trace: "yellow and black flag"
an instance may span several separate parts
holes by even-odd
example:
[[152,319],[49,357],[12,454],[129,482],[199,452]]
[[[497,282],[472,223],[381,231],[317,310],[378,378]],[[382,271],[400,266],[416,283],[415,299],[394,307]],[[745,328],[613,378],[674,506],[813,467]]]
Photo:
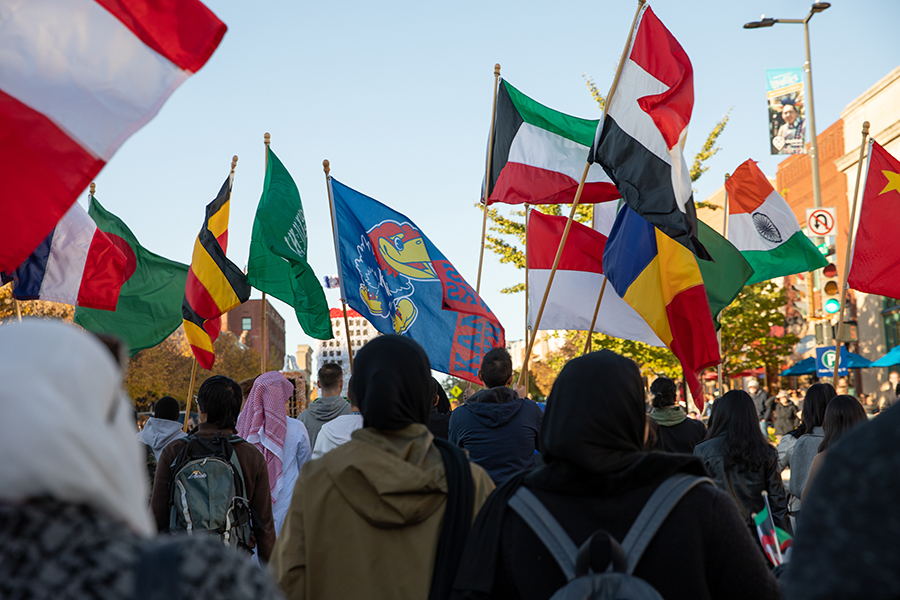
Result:
[[206,217],[194,246],[192,261],[188,274],[183,305],[184,330],[195,357],[202,368],[209,370],[215,361],[213,343],[218,336],[220,328],[220,316],[249,299],[251,289],[243,272],[233,263],[226,258],[230,198],[234,173],[233,169],[216,197],[206,208]]

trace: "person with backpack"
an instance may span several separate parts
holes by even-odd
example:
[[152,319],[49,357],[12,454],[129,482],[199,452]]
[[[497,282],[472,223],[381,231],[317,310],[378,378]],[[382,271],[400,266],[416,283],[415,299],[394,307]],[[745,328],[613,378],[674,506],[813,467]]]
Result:
[[403,600],[447,597],[473,518],[494,486],[484,469],[468,461],[463,451],[444,440],[435,439],[427,427],[432,400],[432,382],[428,356],[414,340],[400,335],[384,335],[370,341],[355,355],[352,387],[366,427],[354,432],[350,441],[307,463],[300,474],[287,518],[277,540],[271,563],[276,578],[287,598],[324,600],[361,598]]
[[0,599],[141,600],[153,598],[204,600],[254,600],[280,597],[269,574],[207,536],[157,537],[146,503],[149,488],[143,469],[145,451],[135,438],[136,430],[131,403],[123,389],[123,367],[94,335],[58,319],[29,319],[0,325],[0,459]]
[[[690,455],[643,452],[648,426],[644,408],[645,390],[639,367],[632,361],[606,349],[574,359],[563,368],[551,391],[541,432],[542,464],[507,481],[495,491],[478,516],[469,537],[451,599],[503,598],[533,600],[553,598],[738,599],[764,600],[780,598],[778,585],[732,500],[708,482],[701,461]],[[611,564],[617,573],[605,573]]]
[[242,401],[241,387],[229,377],[214,375],[202,383],[197,394],[200,422],[195,433],[168,444],[160,456],[151,498],[151,509],[159,532],[216,532],[225,545],[250,552],[255,548],[261,562],[268,562],[275,540],[271,494],[266,460],[259,450],[236,435],[235,428]]

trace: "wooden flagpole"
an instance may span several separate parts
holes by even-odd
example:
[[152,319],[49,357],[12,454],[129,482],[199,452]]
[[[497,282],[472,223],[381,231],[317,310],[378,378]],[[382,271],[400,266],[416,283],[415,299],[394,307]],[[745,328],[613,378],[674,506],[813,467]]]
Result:
[[[261,341],[260,364],[261,374],[266,372],[267,368],[268,340],[267,339],[267,317],[266,312],[267,296],[265,291],[262,291],[261,306]],[[267,131],[264,135],[265,157],[265,171],[268,167],[268,154],[271,136]]]
[[600,292],[591,323],[590,328],[587,333],[587,337],[584,349],[581,355],[584,355],[591,351],[592,347],[592,336],[597,319],[600,307],[608,280],[604,275],[604,280],[602,284]]
[[347,344],[349,363],[351,375],[353,374],[353,354],[350,333],[346,298],[344,292],[344,284],[340,261],[339,246],[339,241],[337,236],[336,219],[332,192],[330,172],[330,163],[327,159],[323,161],[323,168],[326,178],[326,184],[328,196],[336,259],[338,263],[339,283],[341,294],[341,299]]
[[[197,360],[194,356],[192,366],[191,377],[188,395],[186,401],[185,415],[184,420],[183,430],[186,434],[188,431],[188,421],[190,414],[192,404],[197,366]],[[198,406],[198,415],[199,413],[199,404]]]
[[[591,164],[590,162],[586,162],[576,193],[572,206],[548,280],[539,310],[537,314],[533,328],[533,334],[529,341],[523,363],[523,375],[527,368],[542,316],[552,283],[570,230]],[[627,59],[627,54],[632,42],[634,28],[646,0],[638,0],[638,5],[616,73],[604,105],[603,115],[597,127],[602,127],[610,104],[618,84],[624,64]],[[522,386],[522,374],[518,383]]]
[[[720,361],[717,367],[717,385],[719,396],[723,395],[723,365],[721,359],[722,347],[721,323],[719,320],[719,329],[717,332],[717,341],[720,357]],[[729,202],[727,186],[724,193],[724,210],[722,234],[727,240],[727,231],[729,211]],[[724,177],[726,186],[731,174],[726,173]],[[721,310],[716,319],[721,319]]]
[[[531,335],[531,330],[528,323],[529,299],[529,268],[528,264],[529,252],[529,243],[528,228],[530,212],[530,206],[527,202],[525,205],[525,339],[526,347]],[[522,371],[525,373],[526,396],[527,396],[528,380],[527,364],[523,361]]]
[[[838,338],[835,343],[836,349],[833,379],[835,386],[837,385],[843,334],[844,315],[848,288],[848,280],[854,234],[854,228],[862,166],[865,154],[866,141],[869,133],[870,122],[866,121],[862,124],[860,152],[858,160],[858,167],[848,233],[847,247],[845,255],[844,270],[842,276],[841,297],[838,328]],[[870,137],[870,147],[873,141]]]
[[488,204],[487,204],[492,155],[498,88],[498,83],[501,65],[498,62],[494,67],[494,85],[491,122],[490,128],[487,159],[486,164],[484,189],[483,198],[483,221],[479,262],[476,284],[476,293],[480,294],[480,289],[486,233],[486,225],[488,213]]

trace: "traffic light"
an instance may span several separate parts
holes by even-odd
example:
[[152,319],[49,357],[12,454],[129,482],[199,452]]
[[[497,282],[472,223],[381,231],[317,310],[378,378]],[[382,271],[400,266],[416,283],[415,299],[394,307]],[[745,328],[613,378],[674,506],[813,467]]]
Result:
[[830,263],[822,268],[822,280],[821,284],[822,298],[822,306],[825,313],[831,315],[837,313],[840,309],[840,299],[839,295],[840,289],[840,283],[837,276],[838,274],[836,264]]

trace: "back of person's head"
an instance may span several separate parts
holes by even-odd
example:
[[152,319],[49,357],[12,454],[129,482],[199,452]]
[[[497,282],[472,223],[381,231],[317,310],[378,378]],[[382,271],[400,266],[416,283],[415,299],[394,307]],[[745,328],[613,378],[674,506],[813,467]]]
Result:
[[830,401],[837,395],[833,386],[829,383],[815,383],[807,390],[804,401],[802,415],[803,424],[806,432],[812,432],[814,428],[823,426],[825,416],[826,408]]
[[220,375],[214,375],[203,382],[198,391],[197,400],[199,409],[207,415],[207,421],[221,429],[234,429],[242,404],[242,393],[239,384],[230,378]]
[[650,385],[650,391],[652,395],[651,404],[654,409],[660,409],[669,406],[675,405],[676,401],[677,388],[675,382],[666,377],[659,377]]
[[373,339],[359,350],[354,363],[353,389],[365,426],[388,431],[400,430],[414,423],[427,424],[433,402],[430,365],[427,355],[418,343],[408,337],[397,335],[385,335]]
[[354,376],[352,374],[348,381],[347,399],[353,410],[358,410],[358,405],[356,399],[356,395],[353,389]]
[[332,390],[343,380],[343,370],[337,363],[325,363],[318,371],[318,382],[319,386],[323,391],[328,390]]
[[606,473],[619,470],[631,464],[643,456],[644,436],[647,424],[645,409],[645,386],[638,367],[635,362],[606,349],[573,359],[567,363],[554,383],[547,404],[540,435],[542,458],[546,465],[562,459],[594,473]]
[[723,438],[726,467],[741,467],[751,470],[757,470],[764,467],[775,451],[769,444],[760,429],[758,416],[752,397],[744,390],[731,390],[715,402],[715,411],[710,420],[710,426],[707,436],[708,440],[719,437]]
[[823,426],[824,432],[824,437],[818,449],[819,452],[823,452],[833,445],[847,432],[861,422],[867,422],[867,417],[864,409],[854,397],[847,395],[837,395],[829,402],[825,412],[825,417]]
[[512,375],[512,360],[508,351],[502,347],[490,349],[484,356],[481,365],[481,378],[487,387],[499,387],[507,385]]
[[177,421],[180,414],[180,409],[178,401],[174,398],[170,396],[164,396],[157,401],[155,407],[154,418],[173,421]]
[[435,408],[439,414],[446,414],[450,412],[451,408],[449,399],[445,391],[438,381],[432,376],[432,385]]
[[87,506],[138,533],[149,535],[153,529],[146,507],[148,487],[145,467],[146,455],[135,441],[136,427],[132,405],[123,389],[123,375],[114,353],[92,334],[58,320],[25,319],[21,322],[3,324],[0,329],[0,454],[6,460],[0,460],[0,502],[7,504],[25,503],[35,498],[52,498],[56,501]]
[[239,382],[240,390],[241,388],[242,395],[244,402],[248,397],[258,376],[250,377]]

